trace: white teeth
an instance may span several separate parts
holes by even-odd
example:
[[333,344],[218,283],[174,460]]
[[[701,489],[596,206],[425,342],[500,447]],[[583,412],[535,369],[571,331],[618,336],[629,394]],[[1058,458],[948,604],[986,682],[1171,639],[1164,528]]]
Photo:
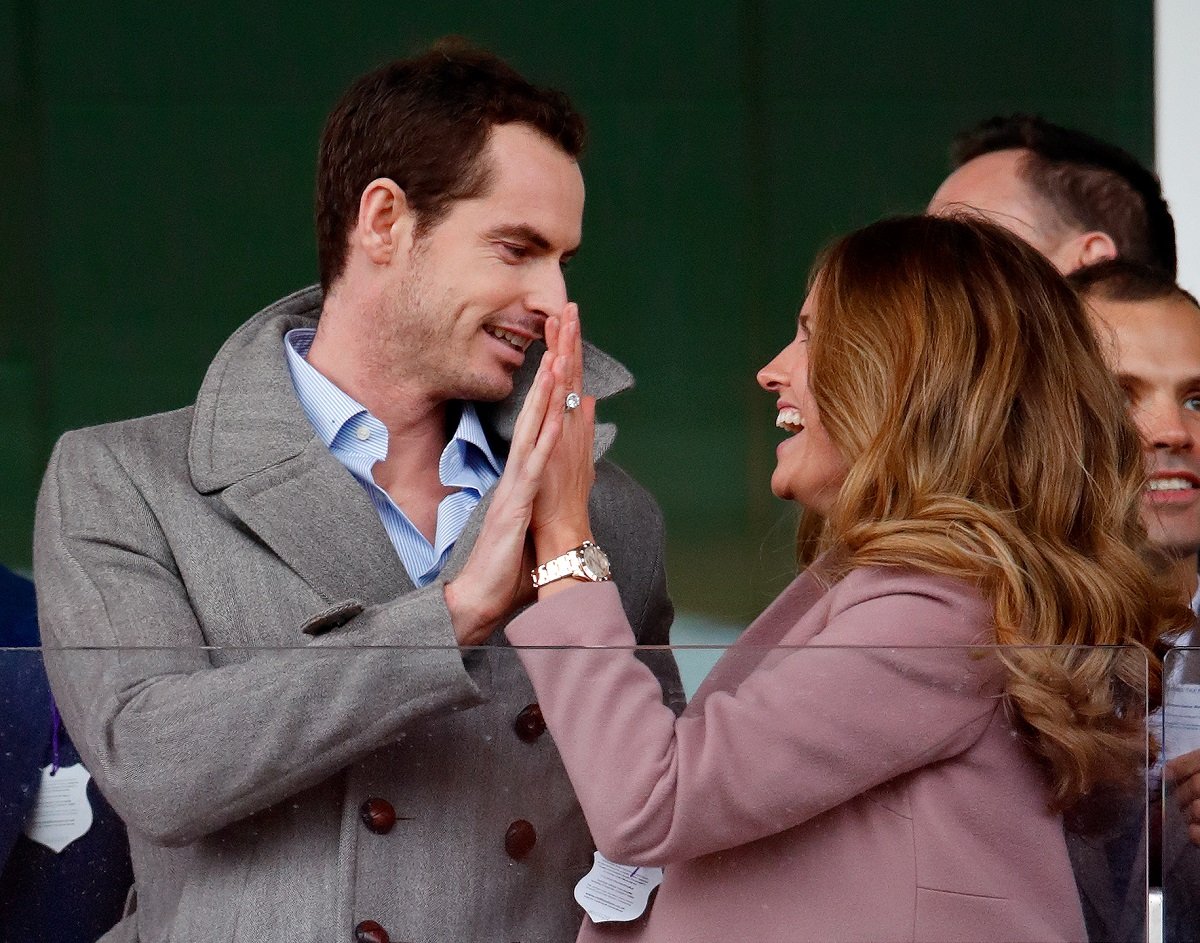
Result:
[[803,429],[804,425],[800,414],[798,410],[793,408],[787,408],[779,411],[775,424],[777,428],[783,429],[790,433],[797,433]]
[[1171,478],[1159,478],[1149,481],[1147,485],[1147,490],[1152,491],[1166,491],[1189,490],[1196,487],[1190,480],[1180,477],[1173,477]]
[[485,329],[491,334],[496,337],[507,342],[515,348],[523,352],[528,348],[531,343],[531,339],[519,336],[503,329],[488,325]]

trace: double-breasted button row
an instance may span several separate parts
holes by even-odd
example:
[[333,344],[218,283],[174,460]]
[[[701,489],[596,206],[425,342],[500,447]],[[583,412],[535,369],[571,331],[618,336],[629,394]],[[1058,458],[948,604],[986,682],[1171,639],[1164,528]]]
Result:
[[538,703],[532,703],[520,711],[514,720],[513,727],[518,738],[527,743],[535,742],[546,730],[546,725],[540,707]]
[[[395,809],[391,803],[380,797],[368,797],[361,805],[359,811],[361,821],[365,828],[375,834],[386,835],[392,830],[398,818]],[[534,826],[526,820],[518,819],[510,824],[504,836],[504,849],[512,860],[521,860],[527,857],[536,845],[537,835]],[[533,702],[520,711],[513,722],[513,728],[518,738],[527,743],[532,743],[538,740],[547,729],[539,704]],[[375,920],[363,920],[355,926],[355,943],[391,943],[388,932]]]
[[[397,820],[396,812],[391,803],[380,797],[369,797],[360,805],[359,814],[363,826],[373,833],[381,835],[389,833]],[[389,933],[375,920],[363,920],[354,927],[354,938],[357,943],[391,943]]]
[[398,819],[394,808],[391,803],[381,797],[370,797],[361,804],[359,812],[362,823],[372,833],[382,835],[389,833]]
[[536,831],[531,823],[522,819],[518,819],[510,824],[505,834],[504,845],[507,854],[514,860],[520,860],[528,856],[535,846],[537,838]]
[[[532,852],[537,840],[536,830],[531,823],[523,819],[518,819],[510,824],[505,834],[504,845],[506,853],[514,860],[520,860],[526,857]],[[539,739],[546,730],[546,725],[539,704],[535,702],[528,705],[518,713],[513,723],[514,732],[523,742],[532,743]]]
[[355,937],[356,943],[390,943],[390,939],[385,929],[374,921],[367,920],[359,923],[355,928]]
[[357,924],[354,931],[356,943],[390,943],[390,937],[384,928],[374,920],[364,920]]

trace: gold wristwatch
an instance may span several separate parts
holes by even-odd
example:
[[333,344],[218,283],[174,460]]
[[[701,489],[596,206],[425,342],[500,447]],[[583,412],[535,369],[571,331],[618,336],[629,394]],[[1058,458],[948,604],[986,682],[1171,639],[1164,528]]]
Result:
[[572,578],[584,581],[599,582],[611,580],[610,564],[607,554],[598,546],[590,541],[585,541],[582,545],[571,550],[540,565],[532,571],[533,585],[538,588],[564,578]]

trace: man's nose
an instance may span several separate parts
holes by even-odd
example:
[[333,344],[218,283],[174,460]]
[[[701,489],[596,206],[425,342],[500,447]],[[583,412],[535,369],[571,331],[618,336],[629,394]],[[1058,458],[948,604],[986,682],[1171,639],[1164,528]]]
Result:
[[547,259],[544,264],[537,267],[537,271],[532,274],[533,281],[529,288],[526,304],[531,311],[537,312],[547,317],[561,315],[567,301],[567,292],[564,274],[560,265],[555,261]]
[[1190,449],[1194,443],[1194,436],[1184,409],[1180,406],[1172,404],[1161,404],[1143,412],[1141,419],[1142,434],[1147,446],[1153,449],[1176,452]]

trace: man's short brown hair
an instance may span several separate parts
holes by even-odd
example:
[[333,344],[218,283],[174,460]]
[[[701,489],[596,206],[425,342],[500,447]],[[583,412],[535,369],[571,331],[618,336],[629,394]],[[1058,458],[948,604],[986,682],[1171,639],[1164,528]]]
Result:
[[1017,114],[1005,117],[994,117],[957,136],[950,151],[955,168],[978,156],[1002,150],[1023,149],[1030,153],[1020,168],[1023,179],[1068,226],[1107,233],[1114,241],[1119,257],[1159,269],[1174,278],[1177,266],[1174,223],[1156,175],[1125,150],[1080,131],[1064,128],[1035,115]]
[[315,215],[321,285],[326,293],[344,272],[347,252],[347,236],[356,221],[361,193],[372,180],[388,177],[404,190],[408,204],[416,212],[418,233],[426,231],[442,219],[454,201],[480,196],[488,189],[490,168],[480,159],[493,125],[518,122],[532,126],[574,158],[582,152],[586,134],[585,122],[562,92],[533,85],[497,56],[454,37],[442,40],[418,57],[391,62],[356,80],[329,114],[321,137],[317,173]]
[[1137,302],[1161,300],[1176,297],[1185,299],[1200,308],[1195,297],[1176,283],[1174,278],[1159,269],[1123,259],[1110,259],[1080,269],[1068,276],[1068,281],[1081,294],[1113,302]]

